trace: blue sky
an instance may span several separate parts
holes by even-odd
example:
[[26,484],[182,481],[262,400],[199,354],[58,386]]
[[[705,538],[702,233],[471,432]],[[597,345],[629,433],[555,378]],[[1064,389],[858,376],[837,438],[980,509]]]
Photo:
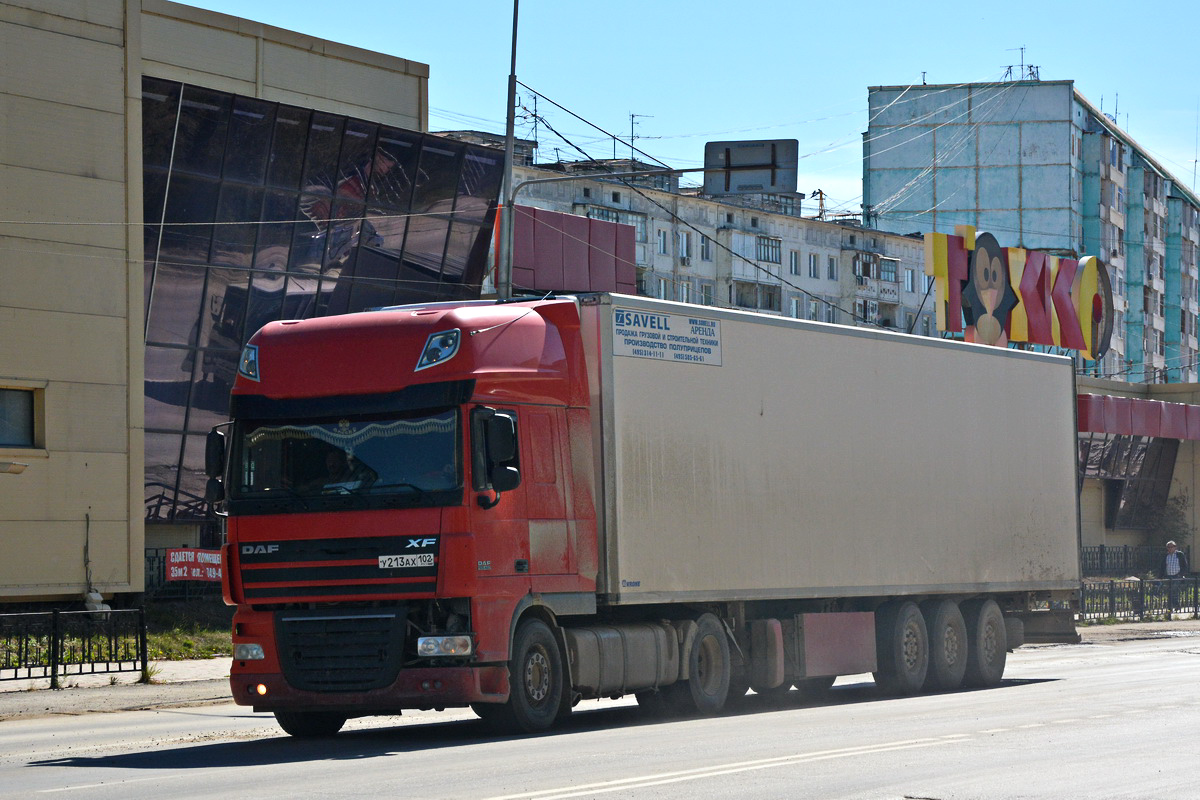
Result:
[[[796,138],[801,152],[799,191],[825,190],[831,207],[858,212],[861,199],[861,136],[867,125],[867,86],[927,83],[954,83],[1001,80],[1009,65],[1035,64],[1042,80],[1071,80],[1092,103],[1117,116],[1119,124],[1183,182],[1193,185],[1200,106],[1195,34],[1200,27],[1200,4],[1189,2],[1159,6],[1112,2],[1009,1],[1000,3],[898,2],[811,3],[782,0],[741,3],[665,0],[523,0],[520,5],[517,76],[525,84],[608,132],[629,139],[631,113],[636,115],[637,147],[677,168],[700,165],[706,140]],[[429,64],[430,130],[477,129],[503,133],[512,18],[512,0],[459,0],[452,2],[365,0],[342,4],[304,0],[190,0],[194,5]],[[612,157],[614,140],[539,98],[536,110],[565,138],[595,157]],[[541,159],[581,157],[572,145],[540,126]],[[533,109],[533,94],[521,88],[521,104]],[[530,135],[532,122],[520,119],[517,135]],[[628,146],[617,145],[616,155],[629,156]]]

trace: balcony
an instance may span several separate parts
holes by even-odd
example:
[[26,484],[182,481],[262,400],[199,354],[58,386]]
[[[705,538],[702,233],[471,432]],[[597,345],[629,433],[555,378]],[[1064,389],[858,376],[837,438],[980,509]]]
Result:
[[855,275],[857,299],[877,300],[882,302],[895,304],[899,303],[900,289],[898,281],[886,281]]

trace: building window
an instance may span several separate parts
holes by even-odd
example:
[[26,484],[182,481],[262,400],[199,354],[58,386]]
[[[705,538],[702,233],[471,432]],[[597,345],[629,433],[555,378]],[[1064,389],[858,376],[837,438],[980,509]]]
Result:
[[682,258],[689,258],[691,254],[690,249],[690,233],[687,231],[677,231],[677,253]]
[[700,258],[704,261],[712,261],[712,241],[707,236],[702,234],[700,240]]
[[757,217],[751,217],[750,224],[751,228],[757,228],[759,221]]
[[884,281],[893,282],[897,282],[897,261],[890,258],[883,258],[880,262],[880,279]]
[[621,203],[621,193],[618,191],[613,191],[611,194],[611,198],[613,203]]
[[830,280],[838,280],[838,265],[836,256],[828,256],[827,263],[827,278]]
[[776,264],[781,264],[782,240],[770,237],[760,236],[756,238],[756,260]]
[[31,448],[35,446],[35,422],[34,405],[35,391],[25,389],[6,389],[0,389],[0,447],[21,448]]
[[734,217],[733,213],[726,213],[726,224],[732,225],[734,222]]
[[660,299],[670,299],[669,292],[669,288],[667,279],[661,277],[656,279],[656,284],[657,292],[656,296]]
[[749,282],[735,281],[732,288],[733,294],[733,303],[738,306],[744,308],[767,310],[778,312],[781,310],[781,296],[780,287]]
[[791,275],[800,275],[800,252],[792,250],[794,251],[789,251],[789,270]]
[[789,312],[791,317],[796,318],[800,318],[802,309],[802,299],[796,296],[790,297],[790,305]]
[[583,187],[582,192],[582,196],[585,198],[591,198],[591,191],[590,187]]
[[669,249],[668,232],[662,228],[657,231],[658,249],[658,253],[662,255],[669,255]]
[[811,278],[820,279],[819,255],[815,253],[810,253],[808,259],[808,276]]
[[[483,280],[492,225],[486,212],[496,200],[504,172],[502,155],[491,149],[358,119],[145,76],[142,80],[140,154],[144,217],[156,223],[146,228],[144,317],[146,390],[145,429],[146,522],[188,522],[204,518],[204,472],[194,467],[209,428],[228,418],[228,398],[244,341],[265,323],[280,319],[305,319],[398,304],[458,298]],[[413,281],[412,264],[420,264],[423,281]],[[41,405],[44,395],[37,389],[34,402]]]
[[914,269],[905,269],[905,276],[904,287],[906,292],[912,293],[916,291],[916,274]]
[[620,222],[619,212],[615,210],[598,206],[588,207],[587,216],[590,218],[616,223]]
[[715,305],[714,290],[713,284],[706,284],[701,285],[701,301],[703,305],[710,306]]
[[684,280],[678,285],[678,301],[686,303],[692,303],[692,286],[690,281]]

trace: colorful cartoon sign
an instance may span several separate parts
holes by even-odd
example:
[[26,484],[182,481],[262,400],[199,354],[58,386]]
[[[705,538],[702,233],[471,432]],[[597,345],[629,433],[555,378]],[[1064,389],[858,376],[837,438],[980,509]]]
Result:
[[1002,248],[990,233],[977,234],[972,226],[957,226],[955,235],[935,233],[925,234],[925,272],[935,279],[937,327],[941,331],[963,333],[965,340],[1004,347],[1011,342],[1038,344],[1076,350],[1089,360],[1099,359],[1110,348],[1114,311],[1112,291],[1106,268],[1094,255],[1076,260],[1018,248]]

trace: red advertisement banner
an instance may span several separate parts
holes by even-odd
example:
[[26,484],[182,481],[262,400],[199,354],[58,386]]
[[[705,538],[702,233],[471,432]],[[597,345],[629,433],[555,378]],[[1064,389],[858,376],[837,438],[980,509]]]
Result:
[[221,550],[185,548],[173,548],[168,550],[165,566],[167,581],[189,580],[221,582],[223,567]]

